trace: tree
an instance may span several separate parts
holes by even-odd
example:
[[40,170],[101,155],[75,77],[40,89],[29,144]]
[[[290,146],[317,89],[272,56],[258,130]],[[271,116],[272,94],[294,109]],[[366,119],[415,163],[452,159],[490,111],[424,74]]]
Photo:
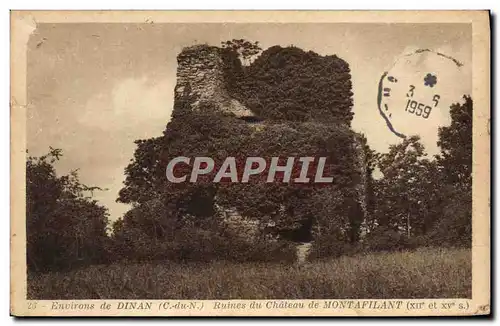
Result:
[[389,245],[397,237],[395,231],[400,234],[404,232],[408,237],[420,236],[428,245],[447,246],[470,246],[472,233],[472,188],[472,99],[468,96],[464,96],[464,104],[452,104],[450,112],[452,121],[450,126],[440,128],[438,144],[441,148],[441,152],[433,161],[426,158],[425,150],[417,137],[406,138],[402,143],[390,147],[389,153],[378,155],[378,166],[384,177],[374,183],[376,202],[374,215],[378,240],[368,239],[376,242],[382,239],[389,240],[385,245]]
[[108,216],[107,209],[99,204],[94,200],[88,194],[101,189],[97,187],[90,187],[80,183],[76,170],[58,178],[53,164],[62,156],[62,150],[50,148],[50,153],[39,157],[28,156],[26,165],[27,227],[27,263],[29,272],[40,272],[74,267],[95,262],[103,262],[106,258],[106,247],[108,243],[107,230]]
[[404,231],[408,237],[425,234],[430,228],[436,219],[433,209],[437,206],[434,202],[436,190],[436,165],[427,158],[424,147],[420,142],[418,136],[413,136],[396,145],[392,145],[388,153],[379,155],[378,166],[383,175],[382,179],[376,181],[375,189],[377,198],[376,211],[377,224],[396,231]]
[[464,96],[464,104],[455,103],[450,107],[451,121],[450,126],[440,128],[438,144],[441,148],[441,152],[437,157],[438,170],[441,182],[438,186],[442,209],[439,219],[429,236],[430,242],[442,245],[463,246],[470,247],[472,236],[472,120],[473,101],[470,96]]
[[471,97],[464,96],[465,103],[461,104],[457,103],[452,105],[450,109],[451,121],[451,126],[440,128],[438,144],[442,150],[438,158],[438,163],[446,173],[446,179],[448,183],[458,183],[466,189],[471,186],[472,178],[472,115],[473,103]]
[[259,45],[259,41],[253,42],[242,39],[232,39],[221,43],[222,49],[228,49],[235,52],[242,58],[244,63],[249,64],[253,61],[251,60],[263,50]]

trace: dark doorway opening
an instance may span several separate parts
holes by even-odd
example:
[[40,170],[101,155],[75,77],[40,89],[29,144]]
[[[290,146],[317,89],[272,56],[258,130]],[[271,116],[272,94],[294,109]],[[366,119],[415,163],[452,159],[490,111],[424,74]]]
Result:
[[301,226],[299,228],[282,230],[279,232],[279,236],[286,240],[296,242],[312,242],[312,218],[308,218],[300,221]]

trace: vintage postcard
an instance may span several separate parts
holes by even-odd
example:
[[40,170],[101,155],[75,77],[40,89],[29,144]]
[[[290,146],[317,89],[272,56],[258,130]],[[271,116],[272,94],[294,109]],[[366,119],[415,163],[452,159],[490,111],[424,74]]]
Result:
[[11,11],[11,315],[20,316],[462,316],[490,314],[490,25],[488,11],[178,11]]

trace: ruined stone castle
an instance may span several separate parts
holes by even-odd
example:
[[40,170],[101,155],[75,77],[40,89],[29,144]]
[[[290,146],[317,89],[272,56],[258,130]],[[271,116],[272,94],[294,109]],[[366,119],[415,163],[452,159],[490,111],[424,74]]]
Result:
[[[178,56],[177,81],[175,89],[175,101],[183,100],[183,97],[190,96],[190,108],[195,112],[206,107],[199,104],[204,103],[215,104],[210,107],[232,115],[237,119],[244,119],[256,116],[253,112],[238,100],[232,97],[229,90],[228,70],[233,66],[227,61],[227,57],[223,55],[222,49],[214,46],[204,45],[195,45],[184,49]],[[224,207],[215,203],[219,214],[227,225],[228,229],[232,229],[236,233],[242,229],[246,229],[245,236],[251,235],[257,237],[262,229],[273,227],[268,225],[264,226],[260,225],[258,221],[241,215],[234,207]],[[354,142],[345,145],[350,146],[356,153],[356,159],[352,163],[362,176],[355,187],[356,199],[365,214],[366,212],[366,154],[358,137],[354,137]],[[267,128],[265,124],[259,123],[255,133],[263,128]],[[322,124],[318,121],[313,123]]]

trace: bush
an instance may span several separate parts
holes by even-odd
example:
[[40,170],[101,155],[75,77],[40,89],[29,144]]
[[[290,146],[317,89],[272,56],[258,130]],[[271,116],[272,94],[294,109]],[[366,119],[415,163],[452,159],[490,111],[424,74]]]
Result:
[[341,256],[353,254],[357,251],[357,246],[351,244],[345,241],[338,240],[335,236],[325,236],[323,237],[317,238],[314,242],[308,255],[308,260],[322,259],[328,257],[333,258],[337,258]]
[[411,248],[413,244],[409,240],[407,236],[399,232],[389,228],[385,227],[378,227],[368,234],[363,240],[363,249],[366,251],[399,251]]
[[228,256],[228,260],[240,262],[260,261],[261,262],[293,262],[297,261],[296,248],[293,243],[286,241],[271,241],[262,239],[250,242],[242,242],[238,240],[230,242],[228,242],[228,248],[227,252]]
[[120,237],[115,237],[115,260],[142,261],[152,261],[207,262],[215,260],[225,260],[238,262],[259,261],[271,261],[292,262],[296,260],[296,250],[294,245],[286,241],[271,241],[261,238],[250,241],[238,237],[220,234],[215,231],[193,227],[189,228],[185,227],[174,230],[174,236],[162,239],[152,238],[137,228],[127,230],[121,233]]
[[438,220],[428,235],[428,240],[430,244],[442,246],[471,248],[472,243],[472,196],[470,191],[458,191],[458,190],[449,196],[448,202],[445,204],[442,217]]

